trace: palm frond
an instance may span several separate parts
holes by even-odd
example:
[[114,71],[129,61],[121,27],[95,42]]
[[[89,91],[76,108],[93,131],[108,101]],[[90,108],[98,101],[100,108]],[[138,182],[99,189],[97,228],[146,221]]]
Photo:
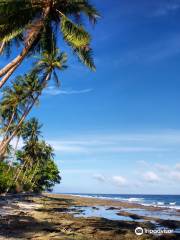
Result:
[[23,31],[23,28],[19,28],[17,29],[12,31],[11,33],[7,34],[5,35],[7,36],[3,36],[5,37],[0,36],[0,43],[1,41],[6,43],[12,40],[18,36],[20,36]]
[[93,56],[92,58],[93,53],[91,48],[85,49],[87,48],[78,48],[74,49],[74,51],[78,56],[81,61],[89,68],[94,71],[96,70],[95,63],[94,65]]
[[91,38],[90,40],[90,35],[85,30],[82,26],[79,26],[71,21],[71,20],[64,15],[61,15],[61,20],[60,24],[62,33],[65,40],[66,41],[72,45],[78,48],[78,47],[82,47],[88,45],[89,45]]
[[55,82],[57,87],[59,88],[61,85],[61,83],[57,75],[56,71],[54,71],[53,74],[53,78]]

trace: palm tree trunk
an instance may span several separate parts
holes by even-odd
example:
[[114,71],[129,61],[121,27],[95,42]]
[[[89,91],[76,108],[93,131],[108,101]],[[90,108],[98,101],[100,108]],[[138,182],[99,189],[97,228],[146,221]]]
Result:
[[3,41],[0,46],[0,56],[2,53],[5,45],[5,41]]
[[0,71],[0,77],[4,76],[2,80],[0,82],[0,88],[2,88],[2,87],[8,79],[16,69],[21,63],[29,52],[29,51],[36,40],[43,27],[44,23],[44,21],[47,17],[50,11],[50,7],[47,7],[45,10],[43,15],[43,19],[38,23],[40,25],[37,25],[37,29],[31,36],[30,40],[29,40],[24,48],[20,54],[16,57],[8,64],[3,68]]
[[22,184],[24,180],[27,172],[28,172],[28,166],[26,166],[26,168],[24,172],[23,176],[21,180],[21,182]]
[[13,158],[9,166],[6,174],[8,174],[11,168],[11,166],[15,159],[16,155],[17,148],[19,143],[20,137],[21,136],[18,136],[14,150],[14,153]]
[[14,182],[15,183],[16,183],[19,177],[23,170],[24,168],[25,170],[28,163],[28,161],[25,161],[22,167],[19,169],[18,170],[15,175],[14,180],[13,178]]
[[9,192],[9,190],[13,184],[13,183],[16,184],[20,175],[22,171],[26,166],[27,162],[26,162],[19,168],[18,168],[12,181],[9,185],[5,192],[5,194]]
[[19,65],[21,62],[18,63],[18,64],[11,68],[9,70],[6,74],[2,79],[0,82],[0,88],[4,87],[3,86],[12,74]]
[[31,183],[36,173],[39,163],[38,161],[37,163],[34,170],[32,175],[29,181]]
[[31,188],[32,186],[32,190],[35,184],[36,180],[34,179],[33,183],[32,181],[32,185]]
[[30,105],[30,106],[27,107],[20,120],[17,126],[16,127],[16,128],[8,138],[7,140],[3,142],[3,140],[1,145],[0,148],[0,157],[2,153],[6,147],[14,137],[15,136],[16,136],[18,130],[21,126],[23,122],[27,116],[30,111],[37,100],[40,94],[39,92],[38,95],[36,97]]
[[13,120],[15,115],[15,111],[14,111],[9,122],[4,134],[4,138],[3,136],[4,139],[7,134],[9,130],[11,124]]
[[35,32],[33,36],[32,37],[31,41],[29,41],[27,45],[23,48],[22,52],[16,57],[8,64],[3,68],[0,71],[0,77],[4,76],[5,74],[5,76],[4,80],[1,80],[0,83],[0,88],[1,88],[8,78],[6,78],[11,76],[11,75],[23,60],[25,58],[29,51],[36,39],[43,25],[42,23],[41,28],[39,28],[39,31]]
[[[18,124],[15,129],[12,133],[7,139],[6,141],[2,141],[0,147],[0,156],[1,158],[3,151],[4,153],[4,150],[17,133],[17,132],[21,126],[23,122],[31,110],[35,103],[38,99],[42,92],[42,90],[41,90],[34,99],[32,103],[27,107],[25,111],[21,117],[21,119],[20,119]],[[43,87],[45,87],[47,81],[49,80],[50,74],[48,74],[45,79],[42,83]]]

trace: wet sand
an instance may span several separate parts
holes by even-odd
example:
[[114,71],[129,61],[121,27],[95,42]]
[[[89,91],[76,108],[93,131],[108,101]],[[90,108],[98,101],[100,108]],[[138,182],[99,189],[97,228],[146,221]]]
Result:
[[[164,227],[173,229],[180,228],[180,221],[161,220],[157,218],[133,214],[124,209],[145,209],[149,211],[162,211],[162,208],[144,207],[138,204],[101,199],[89,198],[68,195],[50,194],[45,194],[37,196],[23,195],[18,196],[0,197],[0,240],[29,239],[39,240],[68,239],[79,239],[86,240],[90,239],[105,240],[134,240],[138,239],[142,240],[155,239],[163,239],[167,240],[180,239],[180,235],[176,233],[160,235],[143,234],[142,236],[138,236],[134,233],[135,227],[140,227],[148,229],[156,229],[158,224],[162,227]],[[98,212],[98,209],[102,208],[108,211],[114,212],[122,218],[127,217],[132,220],[127,221],[123,220],[112,220],[101,217],[91,217],[83,216],[83,208],[91,208]]]

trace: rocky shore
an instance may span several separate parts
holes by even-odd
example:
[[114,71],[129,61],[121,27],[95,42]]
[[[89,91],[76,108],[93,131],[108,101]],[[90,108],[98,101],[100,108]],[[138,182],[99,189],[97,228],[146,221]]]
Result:
[[[169,240],[180,239],[180,234],[174,230],[180,228],[180,221],[161,219],[154,217],[142,216],[128,211],[128,209],[141,209],[142,208],[148,211],[162,211],[162,208],[146,207],[132,203],[92,198],[88,198],[68,195],[50,194],[44,194],[39,196],[27,195],[0,197],[0,240],[28,239],[39,240],[63,239],[96,240],[134,240],[138,239],[143,240],[153,240],[157,239],[162,240]],[[138,226],[144,229],[173,229],[173,232],[159,235],[155,234],[143,234],[140,236],[135,235],[135,230]],[[107,216],[119,216],[119,220],[114,220],[106,218],[102,215],[96,216],[86,216],[84,209],[88,209],[87,213],[95,212],[95,213],[103,209]]]

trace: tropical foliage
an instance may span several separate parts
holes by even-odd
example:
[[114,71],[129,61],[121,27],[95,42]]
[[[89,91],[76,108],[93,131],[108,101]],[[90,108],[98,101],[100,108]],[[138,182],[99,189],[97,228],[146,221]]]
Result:
[[33,106],[37,103],[40,96],[43,90],[47,85],[50,79],[53,78],[59,86],[59,79],[56,71],[64,71],[67,67],[65,64],[67,60],[67,57],[65,53],[61,52],[57,49],[55,49],[51,54],[43,53],[40,59],[36,63],[33,69],[30,73],[23,76],[18,76],[14,81],[11,87],[7,87],[2,90],[2,98],[0,106],[1,127],[1,131],[3,134],[3,139],[0,145],[0,157],[4,154],[8,145],[13,138],[18,134],[18,131],[23,123],[23,122],[31,110]]
[[20,149],[15,148],[11,148],[11,151],[7,155],[5,160],[0,162],[0,193],[5,192],[12,192],[31,191],[38,192],[47,190],[51,191],[53,186],[57,183],[60,183],[61,178],[57,167],[54,161],[54,155],[52,147],[45,142],[45,141],[41,139],[41,130],[42,125],[40,125],[37,119],[33,118],[23,124],[22,130],[19,136],[24,146]]
[[84,18],[88,17],[91,23],[96,23],[99,14],[94,6],[90,4],[88,0],[10,0],[0,0],[0,53],[6,52],[10,53],[13,46],[22,46],[19,54],[8,64],[0,70],[0,77],[2,77],[0,84],[1,88],[7,80],[21,63],[25,57],[34,54],[45,52],[51,53],[54,47],[58,45],[59,37],[63,38],[65,42],[69,45],[75,55],[77,55],[81,61],[91,69],[95,69],[95,67],[92,56],[92,51],[90,45],[91,39],[90,35],[85,28]]

